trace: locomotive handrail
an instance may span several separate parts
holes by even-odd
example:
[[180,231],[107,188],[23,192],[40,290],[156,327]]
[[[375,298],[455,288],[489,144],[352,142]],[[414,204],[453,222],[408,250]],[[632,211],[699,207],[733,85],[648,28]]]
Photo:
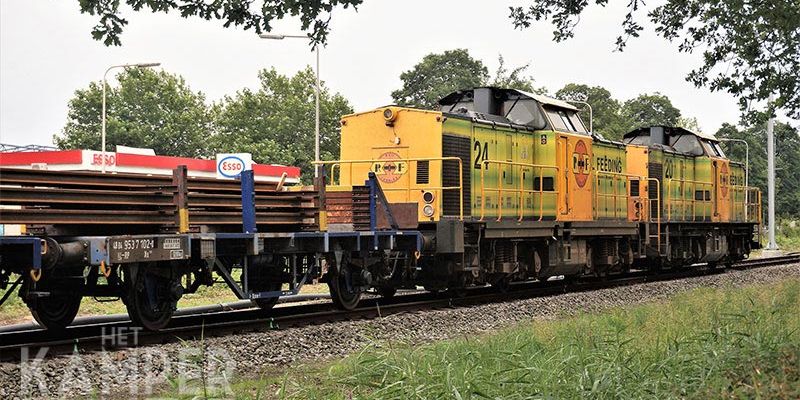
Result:
[[[543,211],[544,195],[547,194],[558,197],[559,192],[555,178],[553,191],[545,191],[543,183],[544,173],[544,169],[551,169],[555,171],[555,176],[558,176],[559,167],[551,165],[533,164],[499,160],[483,160],[480,177],[481,181],[481,206],[480,221],[484,220],[486,199],[485,192],[487,189],[485,186],[485,172],[491,163],[502,165],[525,167],[533,169],[539,169],[538,180],[540,185],[538,190],[531,189],[531,190],[524,189],[524,177],[523,173],[519,173],[520,179],[518,189],[507,189],[503,188],[503,178],[498,175],[498,180],[499,184],[497,188],[489,188],[490,191],[497,191],[499,200],[497,221],[501,221],[503,214],[503,205],[502,196],[503,192],[517,193],[519,202],[518,207],[518,221],[524,220],[524,212],[523,201],[526,194],[539,194],[539,221],[543,220]],[[533,182],[536,182],[537,178],[534,176]]]
[[[600,197],[612,198],[614,202],[614,218],[618,218],[617,207],[618,198],[623,198],[634,197],[643,198],[642,194],[643,186],[640,184],[649,180],[649,178],[639,175],[627,173],[620,173],[597,171],[595,174],[595,186],[596,190],[594,191],[595,203],[595,217],[599,217],[599,209]],[[629,196],[626,189],[626,193],[620,194],[618,192],[618,182],[625,177],[625,182],[636,180],[640,182],[639,196]],[[614,193],[610,194],[606,193],[600,193],[599,187],[601,177],[604,177],[613,179]]]
[[[702,217],[711,217],[711,208],[716,194],[714,191],[714,184],[709,182],[704,182],[693,180],[674,179],[673,177],[667,184],[666,198],[667,210],[667,220],[672,221],[672,206],[673,202],[680,204],[684,210],[681,215],[681,221],[686,221],[685,205],[688,201],[692,206],[692,222],[697,221],[697,202],[704,203]],[[681,184],[680,189],[681,196],[677,199],[672,199],[671,192],[673,182]],[[684,184],[688,183],[692,185],[692,194],[690,199],[685,199]],[[703,192],[703,199],[699,200],[696,198],[698,184]],[[710,197],[706,201],[704,192],[705,187],[709,188]]]
[[648,194],[648,203],[647,218],[649,222],[652,222],[652,215],[650,215],[650,209],[654,200],[656,204],[656,207],[657,247],[660,254],[661,250],[661,193],[660,187],[661,181],[656,178],[647,178],[649,188],[650,182],[654,182],[656,187],[656,192],[657,194],[655,199],[650,199]]
[[[737,209],[742,211],[744,223],[753,221],[753,215],[756,215],[755,220],[760,224],[761,211],[760,206],[760,190],[758,187],[738,185],[732,185],[729,187],[732,192],[731,196],[729,196],[731,205],[732,215],[731,220],[733,220],[737,214]],[[742,201],[736,201],[736,193],[744,194]],[[749,200],[751,199],[755,200],[752,202]]]
[[[367,164],[391,162],[400,162],[441,161],[442,165],[446,161],[458,161],[459,181],[457,186],[444,186],[416,185],[417,189],[421,187],[431,191],[437,191],[442,192],[446,190],[459,190],[459,219],[463,221],[464,215],[463,171],[463,161],[460,157],[450,156],[448,157],[422,157],[410,158],[388,159],[371,159],[349,160],[313,161],[311,165],[319,165],[324,169],[326,165],[332,165],[331,170],[331,176],[335,168],[339,167],[339,183],[341,186],[342,164],[349,164],[349,173],[351,184],[353,179],[353,164]],[[392,191],[407,191],[407,199],[411,199],[412,186],[410,182],[406,187],[396,187],[382,186],[383,192]],[[439,204],[444,205],[441,201]]]

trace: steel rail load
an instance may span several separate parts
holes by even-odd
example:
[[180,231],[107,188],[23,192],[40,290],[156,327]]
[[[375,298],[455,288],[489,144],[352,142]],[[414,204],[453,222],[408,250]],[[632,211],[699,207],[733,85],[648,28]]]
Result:
[[[342,117],[340,160],[315,162],[321,173],[313,188],[254,183],[252,172],[244,172],[238,182],[190,178],[180,166],[171,177],[0,169],[0,223],[26,224],[28,235],[0,237],[0,287],[16,287],[38,322],[50,329],[64,328],[75,318],[82,296],[120,297],[134,322],[154,331],[166,326],[182,295],[214,283],[214,273],[241,299],[249,299],[263,309],[270,309],[280,296],[296,294],[305,283],[317,279],[328,284],[333,302],[342,309],[354,309],[363,293],[372,291],[389,298],[399,289],[454,290],[489,284],[506,291],[510,282],[564,277],[567,281],[627,274],[631,269],[654,273],[685,268],[701,263],[714,268],[736,263],[760,246],[761,203],[759,190],[744,186],[745,167],[725,157],[715,138],[678,128],[658,126],[637,129],[625,135],[622,142],[610,141],[587,130],[573,105],[559,100],[513,89],[481,88],[457,91],[441,99],[439,111],[390,106]],[[13,285],[12,273],[22,276]]]
[[[82,297],[120,297],[134,322],[154,331],[166,326],[182,294],[195,292],[200,286],[214,283],[212,272],[218,274],[240,299],[248,299],[265,309],[271,308],[280,296],[297,294],[304,283],[324,276],[329,280],[334,302],[345,308],[354,306],[366,286],[373,284],[370,274],[351,275],[349,263],[369,255],[387,252],[403,252],[411,257],[423,249],[423,241],[418,232],[399,230],[328,232],[318,230],[317,192],[308,188],[280,191],[273,185],[256,185],[250,170],[243,173],[239,182],[196,180],[187,178],[185,168],[179,166],[171,179],[123,175],[103,175],[97,173],[0,169],[0,224],[27,223],[29,236],[0,236],[1,286],[8,287],[11,273],[20,274],[20,295],[30,308],[36,321],[50,329],[64,328],[75,318]],[[365,182],[376,198],[380,187],[374,178]],[[124,235],[120,233],[138,230],[150,234]]]

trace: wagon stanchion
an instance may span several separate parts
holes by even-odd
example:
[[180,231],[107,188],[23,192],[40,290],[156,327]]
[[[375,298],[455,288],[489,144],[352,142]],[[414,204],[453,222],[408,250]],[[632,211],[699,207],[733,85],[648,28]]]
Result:
[[178,233],[189,233],[188,193],[188,187],[187,183],[188,175],[188,171],[187,166],[182,165],[174,168],[172,179],[173,186],[176,188],[174,194],[173,200],[176,207],[176,225],[178,228]]
[[243,233],[257,233],[256,210],[255,198],[254,179],[254,174],[252,170],[247,170],[240,173],[241,189],[242,221]]

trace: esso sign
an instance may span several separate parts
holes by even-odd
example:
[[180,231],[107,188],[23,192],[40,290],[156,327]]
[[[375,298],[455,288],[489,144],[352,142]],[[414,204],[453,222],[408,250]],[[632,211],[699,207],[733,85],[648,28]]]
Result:
[[231,154],[225,153],[227,154],[217,154],[216,171],[218,179],[236,179],[243,171],[252,169],[252,157],[250,153],[237,153]]
[[116,155],[113,153],[106,153],[104,156],[101,152],[92,154],[91,163],[92,166],[101,166],[104,164],[107,166],[112,166],[116,165]]

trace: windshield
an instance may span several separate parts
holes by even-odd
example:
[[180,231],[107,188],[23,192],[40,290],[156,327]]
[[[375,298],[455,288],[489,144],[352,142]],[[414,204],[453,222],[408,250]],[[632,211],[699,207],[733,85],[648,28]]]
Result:
[[682,134],[684,135],[671,136],[671,141],[670,145],[678,152],[695,156],[704,154],[703,148],[698,139],[695,135],[691,134]]
[[575,111],[573,110],[558,108],[550,106],[545,106],[545,110],[555,130],[567,132],[575,132],[588,133],[585,127]]
[[541,129],[545,127],[546,123],[544,117],[541,112],[536,101],[532,99],[520,99],[516,100],[508,100],[503,103],[503,110],[505,117],[515,124],[526,125]]

